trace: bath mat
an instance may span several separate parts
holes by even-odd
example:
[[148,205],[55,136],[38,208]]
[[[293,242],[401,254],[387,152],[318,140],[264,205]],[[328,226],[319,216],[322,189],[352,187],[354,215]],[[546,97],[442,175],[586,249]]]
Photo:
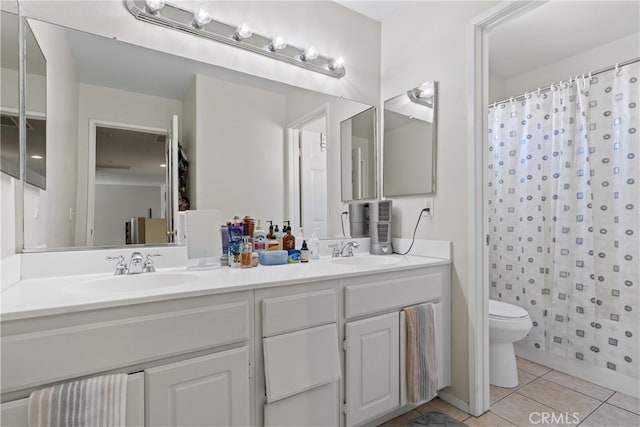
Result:
[[403,427],[421,427],[425,426],[436,427],[468,427],[467,425],[443,413],[433,411],[426,414],[409,423],[404,425]]

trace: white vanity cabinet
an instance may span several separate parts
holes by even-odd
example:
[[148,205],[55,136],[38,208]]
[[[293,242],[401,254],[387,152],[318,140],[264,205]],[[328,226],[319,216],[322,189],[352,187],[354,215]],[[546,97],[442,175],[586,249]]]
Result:
[[435,321],[438,367],[438,389],[450,385],[450,269],[448,265],[404,271],[400,273],[385,273],[372,276],[363,276],[341,281],[344,291],[345,338],[344,343],[346,367],[345,384],[345,413],[347,426],[364,425],[407,405],[405,371],[406,352],[406,331],[403,308],[431,301],[435,306]]
[[240,348],[223,351],[152,368],[145,370],[146,396],[146,425],[150,427],[161,426],[221,426],[249,426],[249,416],[250,388],[248,372],[249,360],[249,348],[245,346]]
[[289,286],[256,291],[256,331],[263,331],[256,344],[256,360],[259,371],[265,373],[256,377],[257,402],[264,402],[258,406],[257,420],[263,417],[264,426],[338,426],[340,421],[340,382],[342,375],[338,322],[338,281],[325,281],[303,285]]
[[[26,426],[26,402],[30,392],[40,387],[112,372],[132,373],[136,388],[128,387],[127,424],[139,426],[246,426],[252,423],[251,410],[252,403],[250,371],[252,361],[253,291],[172,300],[7,321],[3,322],[1,331],[2,359],[2,405],[3,425]],[[134,411],[130,423],[129,411]]]

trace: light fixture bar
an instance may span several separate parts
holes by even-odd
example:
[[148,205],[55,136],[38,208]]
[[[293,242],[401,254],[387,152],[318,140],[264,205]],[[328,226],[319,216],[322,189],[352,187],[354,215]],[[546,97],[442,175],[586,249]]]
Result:
[[342,78],[346,72],[344,66],[335,67],[336,59],[319,54],[312,58],[305,54],[306,49],[287,44],[283,49],[272,49],[273,38],[253,32],[248,38],[237,37],[238,26],[228,24],[212,18],[210,22],[198,27],[194,26],[194,12],[177,5],[167,2],[158,10],[152,11],[147,8],[145,0],[125,0],[129,11],[139,20],[160,26],[205,38],[243,49],[306,69],[336,78]]

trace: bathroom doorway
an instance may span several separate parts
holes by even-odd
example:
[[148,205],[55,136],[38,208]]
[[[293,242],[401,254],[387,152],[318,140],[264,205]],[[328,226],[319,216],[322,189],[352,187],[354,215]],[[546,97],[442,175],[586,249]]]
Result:
[[167,215],[166,180],[167,168],[166,151],[167,133],[166,129],[144,127],[119,123],[92,121],[90,142],[87,208],[87,244],[99,246],[124,245],[132,242],[125,224],[136,218],[146,218],[146,223],[155,222],[156,235],[154,243],[166,243]]
[[294,232],[299,228],[304,228],[304,236],[310,236],[315,228],[319,237],[327,237],[328,210],[327,203],[327,117],[326,110],[322,109],[289,126],[289,135],[290,141],[289,148],[291,152],[289,169],[290,175],[289,212]]

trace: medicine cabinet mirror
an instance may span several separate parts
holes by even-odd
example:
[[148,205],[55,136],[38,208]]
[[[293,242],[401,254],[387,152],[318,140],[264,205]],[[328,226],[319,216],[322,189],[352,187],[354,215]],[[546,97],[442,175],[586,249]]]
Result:
[[[320,238],[340,235],[340,213],[346,209],[337,195],[340,184],[340,122],[370,108],[365,104],[249,75],[133,44],[25,17],[47,59],[46,84],[39,85],[27,80],[26,93],[32,96],[39,90],[41,99],[54,106],[47,113],[47,190],[24,185],[24,252],[103,246],[126,246],[127,224],[134,217],[139,228],[142,219],[173,218],[167,210],[167,203],[154,196],[162,193],[175,194],[175,182],[155,179],[160,175],[136,173],[136,164],[149,162],[153,149],[122,148],[100,149],[123,133],[144,143],[163,147],[172,127],[170,119],[176,114],[179,122],[177,134],[185,155],[178,163],[188,160],[188,175],[178,175],[179,188],[185,188],[189,209],[221,209],[223,221],[243,214],[261,220],[264,229],[269,219],[276,224],[289,219],[295,233],[301,225],[308,236],[318,226]],[[307,153],[325,163],[311,186],[302,185],[297,153]],[[171,166],[156,160],[146,166],[160,170]],[[311,226],[301,223],[305,212],[311,212],[314,222]],[[90,184],[91,168],[95,165],[95,183]],[[307,150],[303,147],[307,140],[315,148]],[[310,117],[320,126],[308,126]],[[305,72],[293,66],[291,72]],[[100,158],[101,153],[114,156]]]
[[18,15],[8,11],[0,11],[1,51],[0,63],[1,69],[0,108],[1,118],[0,141],[0,170],[5,173],[15,178],[20,178],[19,118],[19,76]]
[[431,81],[385,101],[384,105],[383,146],[383,193],[384,197],[430,194],[435,192],[436,186],[436,116],[437,86],[435,81]]
[[341,144],[341,151],[342,201],[347,202],[377,198],[376,135],[376,111],[373,107],[341,122],[340,126]]

